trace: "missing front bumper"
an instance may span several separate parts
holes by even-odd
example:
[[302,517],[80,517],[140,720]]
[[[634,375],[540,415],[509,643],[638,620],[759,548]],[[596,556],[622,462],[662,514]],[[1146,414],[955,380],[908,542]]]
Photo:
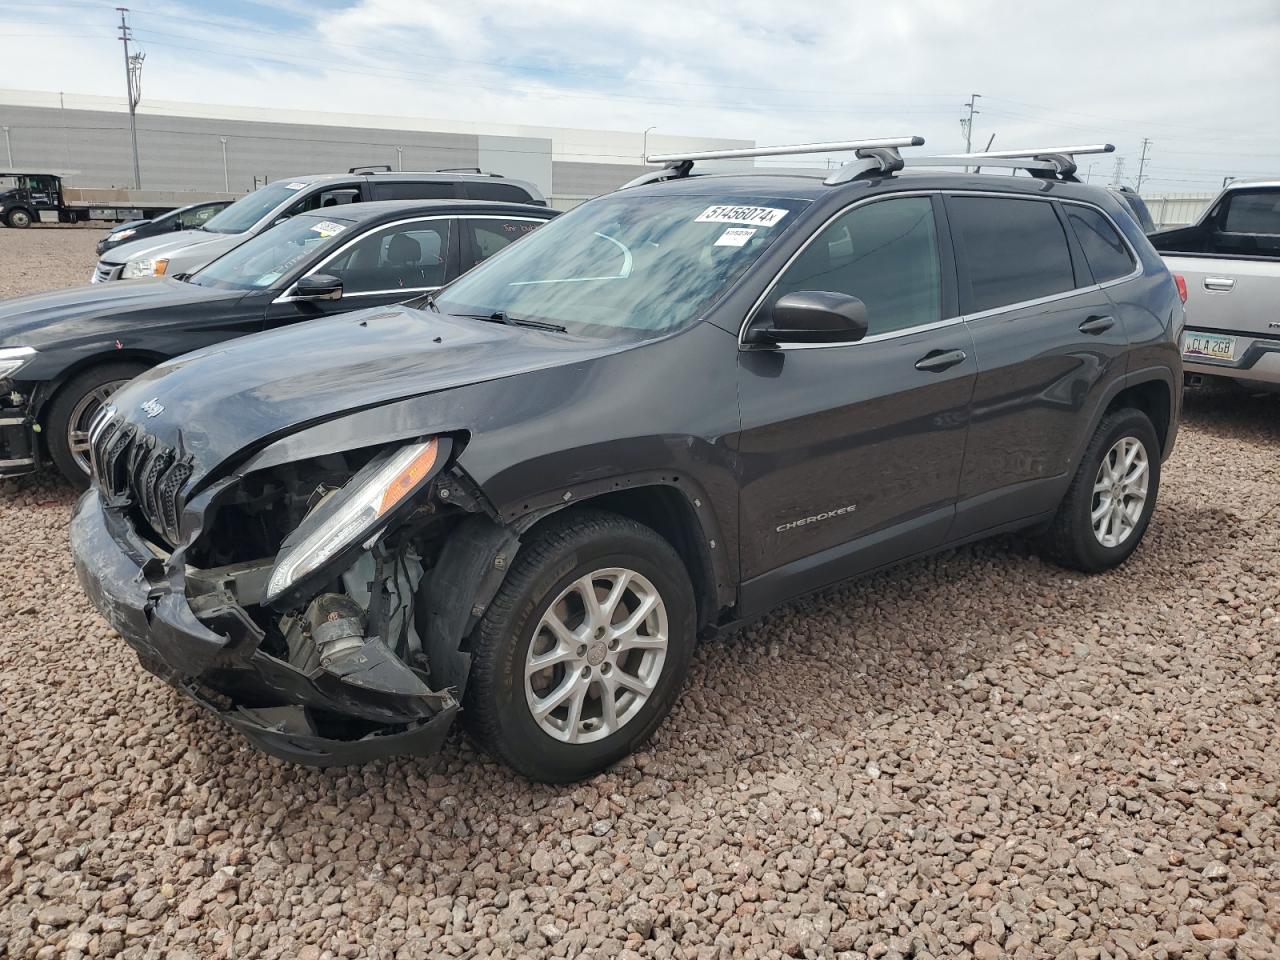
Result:
[[[106,508],[94,489],[79,500],[72,519],[70,537],[78,577],[90,601],[134,650],[143,666],[227,722],[268,753],[293,762],[321,766],[354,764],[392,755],[426,754],[440,749],[459,707],[447,690],[416,697],[388,697],[346,682],[323,670],[303,671],[261,649],[262,633],[231,597],[216,611],[207,603],[198,604],[204,615],[198,619],[185,594],[186,573],[180,561],[163,562],[136,534],[118,510]],[[333,733],[334,721],[351,720],[340,736]]]

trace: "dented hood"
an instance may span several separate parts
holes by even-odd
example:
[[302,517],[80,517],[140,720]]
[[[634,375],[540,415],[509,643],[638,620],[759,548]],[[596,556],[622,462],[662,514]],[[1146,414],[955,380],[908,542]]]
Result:
[[237,460],[290,433],[360,409],[556,366],[572,364],[617,351],[625,345],[392,305],[313,321],[208,347],[160,365],[138,377],[112,399],[118,415],[164,444],[192,457],[195,477],[206,475],[229,458]]

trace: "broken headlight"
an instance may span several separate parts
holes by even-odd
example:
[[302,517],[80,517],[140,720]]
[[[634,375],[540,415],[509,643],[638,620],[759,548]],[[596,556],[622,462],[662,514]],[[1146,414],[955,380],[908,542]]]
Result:
[[14,373],[38,353],[34,348],[22,346],[23,347],[8,347],[0,348],[0,381]]
[[341,488],[322,500],[284,542],[267,585],[265,600],[271,603],[357,545],[371,546],[372,541],[392,520],[400,506],[408,503],[412,495],[434,476],[437,463],[442,464],[449,451],[448,442],[435,439],[409,445],[378,455]]

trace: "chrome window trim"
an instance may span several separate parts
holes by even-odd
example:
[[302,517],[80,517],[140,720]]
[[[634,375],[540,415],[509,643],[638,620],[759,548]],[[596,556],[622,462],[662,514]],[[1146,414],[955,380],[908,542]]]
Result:
[[929,330],[938,329],[964,322],[983,319],[1016,310],[1045,304],[1087,292],[1095,292],[1139,278],[1145,274],[1143,263],[1136,250],[1108,212],[1096,204],[1079,199],[1045,196],[1034,196],[1015,192],[962,190],[936,188],[928,190],[909,191],[862,198],[842,208],[822,223],[782,267],[748,312],[738,334],[739,350],[762,348],[744,343],[745,331],[782,276],[815,239],[839,217],[861,205],[901,197],[942,195],[977,196],[1072,204],[1086,207],[1101,214],[1121,239],[1136,266],[1130,274],[1101,283],[1092,283],[1055,294],[992,308],[986,310],[865,337],[860,340],[818,344],[782,343],[765,348],[775,350],[800,350],[847,347],[862,343],[879,342]]
[[[280,296],[271,303],[310,302],[292,295],[299,279],[312,275],[355,243],[388,229],[406,224],[438,220],[460,221],[464,219],[508,220],[546,224],[551,218],[542,218],[527,216],[504,216],[497,214],[483,214],[451,213],[415,217],[391,222],[362,234],[352,237],[323,260],[293,281]],[[415,288],[396,288],[359,292],[348,294],[344,291],[342,299],[398,293],[402,292],[410,294],[440,290],[442,285]]]

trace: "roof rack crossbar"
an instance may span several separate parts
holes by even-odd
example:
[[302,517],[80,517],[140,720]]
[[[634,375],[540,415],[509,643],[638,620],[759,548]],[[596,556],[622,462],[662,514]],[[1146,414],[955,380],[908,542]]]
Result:
[[[839,176],[856,166],[860,171],[881,170],[888,172],[901,169],[903,164],[898,148],[906,146],[920,146],[925,142],[922,137],[913,135],[898,137],[705,151],[674,154],[649,155],[644,158],[646,163],[662,163],[663,169],[647,172],[625,184],[623,188],[691,176],[694,161],[736,159],[854,152],[859,159],[841,167],[833,177]],[[828,179],[828,183],[844,182],[838,179]],[[858,174],[856,170],[845,178],[850,179]]]
[[[1027,170],[1033,174],[1049,172],[1063,178],[1072,178],[1078,169],[1074,158],[1079,155],[1102,154],[1114,152],[1115,146],[1109,143],[976,152],[913,159],[913,165],[943,166],[947,165],[1010,166]],[[998,163],[998,161],[1023,161],[1011,164]]]
[[650,155],[645,158],[647,163],[662,163],[687,160],[692,161],[817,154],[855,151],[874,148],[893,148],[924,145],[924,138],[917,136],[896,137],[848,141],[827,142],[720,150],[673,154]]

